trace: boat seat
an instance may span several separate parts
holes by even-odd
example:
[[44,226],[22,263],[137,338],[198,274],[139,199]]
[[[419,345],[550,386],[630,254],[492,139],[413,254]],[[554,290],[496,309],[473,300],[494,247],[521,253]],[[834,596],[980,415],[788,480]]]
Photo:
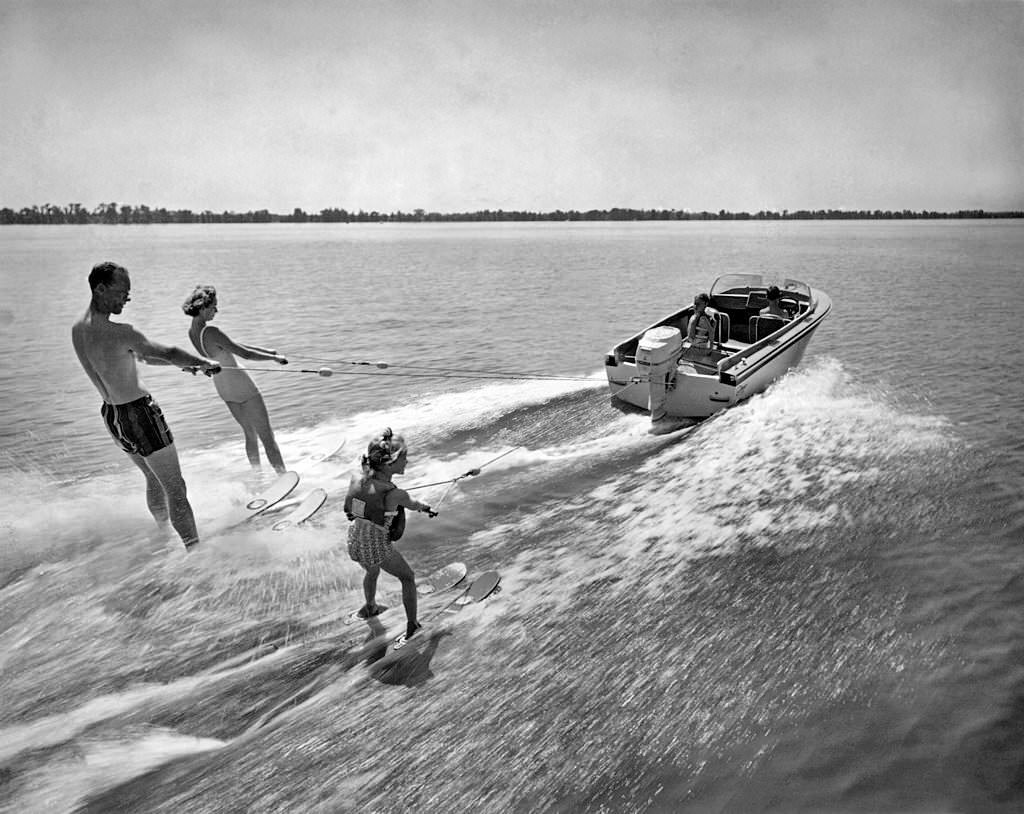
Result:
[[759,310],[767,306],[768,302],[767,295],[767,289],[759,290],[751,290],[748,295],[746,306],[747,310]]
[[745,293],[743,294],[714,294],[711,298],[711,306],[717,310],[727,309],[734,310],[745,310],[748,297]]
[[772,315],[760,315],[749,318],[748,333],[751,343],[759,341],[780,329],[787,322],[784,318]]
[[717,334],[717,341],[722,344],[728,341],[730,337],[731,327],[731,319],[728,313],[722,312],[718,312],[716,316]]

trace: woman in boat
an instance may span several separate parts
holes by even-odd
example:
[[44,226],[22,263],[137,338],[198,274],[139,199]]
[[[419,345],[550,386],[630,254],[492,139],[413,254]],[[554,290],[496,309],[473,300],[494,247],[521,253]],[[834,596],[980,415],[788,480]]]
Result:
[[260,468],[259,442],[262,442],[268,461],[277,472],[282,473],[286,470],[270,421],[266,405],[260,392],[248,374],[238,364],[234,356],[249,360],[268,360],[287,365],[287,358],[270,349],[236,343],[221,329],[209,324],[218,312],[217,292],[214,286],[200,285],[187,297],[182,306],[183,311],[193,319],[188,333],[192,343],[200,353],[220,363],[223,375],[216,377],[214,381],[218,393],[243,431],[247,458],[254,469]]
[[374,600],[380,569],[401,580],[403,603],[407,620],[406,638],[411,638],[420,627],[417,618],[417,591],[414,573],[402,555],[392,544],[403,535],[405,524],[405,507],[435,517],[429,505],[417,501],[392,482],[393,475],[404,474],[408,458],[407,446],[403,438],[387,428],[370,442],[362,460],[362,471],[352,476],[344,503],[344,509],[351,524],[348,531],[348,550],[350,558],[359,564],[365,571],[363,583],[365,603],[358,613],[363,618],[369,618],[382,612]]
[[709,309],[710,298],[707,293],[701,292],[694,298],[694,313],[689,321],[687,331],[688,346],[684,353],[684,358],[702,361],[709,361],[716,332],[716,314]]

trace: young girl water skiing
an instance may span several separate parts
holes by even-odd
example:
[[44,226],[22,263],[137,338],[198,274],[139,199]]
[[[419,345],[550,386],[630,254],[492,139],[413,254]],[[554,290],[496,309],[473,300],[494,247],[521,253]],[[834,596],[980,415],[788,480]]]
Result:
[[406,639],[411,638],[420,627],[417,618],[417,591],[414,573],[402,555],[392,544],[403,535],[405,524],[405,508],[435,516],[429,505],[417,501],[391,481],[393,476],[404,474],[408,456],[407,446],[403,438],[387,427],[380,435],[369,442],[367,452],[362,459],[362,471],[352,476],[344,503],[344,510],[351,523],[348,532],[348,555],[365,569],[363,585],[366,604],[359,611],[360,617],[367,618],[379,614],[381,609],[375,603],[376,586],[381,568],[401,580],[403,603],[407,619]]

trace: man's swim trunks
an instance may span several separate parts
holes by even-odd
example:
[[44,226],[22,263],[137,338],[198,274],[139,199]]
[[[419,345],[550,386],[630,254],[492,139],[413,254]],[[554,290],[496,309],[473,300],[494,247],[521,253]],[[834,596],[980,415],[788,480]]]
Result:
[[119,405],[103,404],[101,414],[110,433],[115,441],[125,452],[145,457],[173,443],[173,437],[159,407],[149,394],[134,401]]
[[392,546],[387,529],[363,518],[357,518],[353,520],[348,532],[348,550],[350,558],[356,562],[366,567],[379,566],[392,551]]

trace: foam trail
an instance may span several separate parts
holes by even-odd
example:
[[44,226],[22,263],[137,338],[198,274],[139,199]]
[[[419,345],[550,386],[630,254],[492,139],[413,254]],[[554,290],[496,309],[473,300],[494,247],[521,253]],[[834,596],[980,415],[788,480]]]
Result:
[[222,748],[226,743],[217,739],[188,736],[166,728],[148,728],[139,734],[127,733],[115,739],[87,740],[77,745],[74,756],[60,758],[42,769],[35,769],[27,778],[23,786],[29,790],[16,800],[21,811],[71,810],[83,799],[125,782],[171,760]]
[[98,697],[71,711],[48,716],[30,722],[0,729],[0,762],[5,762],[25,751],[43,749],[69,741],[91,726],[118,716],[134,708],[151,701],[159,701],[191,691],[208,679],[204,677],[194,677],[179,680],[172,685],[142,686],[118,693]]

